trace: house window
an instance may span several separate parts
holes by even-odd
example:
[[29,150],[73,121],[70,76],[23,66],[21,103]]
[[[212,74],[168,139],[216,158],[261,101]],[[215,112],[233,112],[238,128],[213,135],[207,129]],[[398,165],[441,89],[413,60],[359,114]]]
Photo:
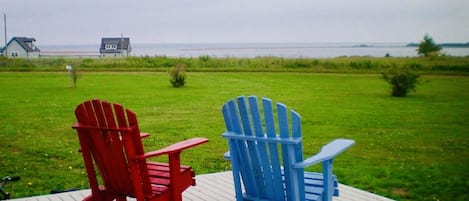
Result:
[[18,57],[18,53],[16,52],[12,52],[11,55],[13,57]]
[[117,49],[117,44],[106,44],[105,47],[105,49]]

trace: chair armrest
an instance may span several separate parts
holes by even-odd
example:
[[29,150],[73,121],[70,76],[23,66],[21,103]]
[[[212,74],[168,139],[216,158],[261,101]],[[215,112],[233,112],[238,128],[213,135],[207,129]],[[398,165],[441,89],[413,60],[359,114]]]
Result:
[[175,143],[162,149],[146,153],[143,155],[137,156],[136,159],[140,159],[152,157],[162,155],[167,155],[181,152],[186,149],[202,144],[208,142],[208,139],[204,138],[193,138],[187,140]]
[[231,158],[230,151],[226,151],[228,152],[224,153],[224,159],[227,160],[231,160]]
[[317,154],[301,162],[297,163],[292,166],[295,168],[305,168],[323,161],[330,160],[334,158],[347,149],[352,146],[355,142],[354,140],[344,139],[337,139],[333,141],[322,147],[320,152]]
[[142,139],[150,136],[150,134],[148,133],[140,133],[140,138],[142,138]]

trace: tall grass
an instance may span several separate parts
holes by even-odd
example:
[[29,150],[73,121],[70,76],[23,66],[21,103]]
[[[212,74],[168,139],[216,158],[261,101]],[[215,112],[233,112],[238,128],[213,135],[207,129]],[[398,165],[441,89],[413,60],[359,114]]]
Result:
[[[342,183],[399,200],[468,200],[469,138],[469,92],[469,78],[457,76],[422,76],[425,83],[420,86],[417,93],[403,99],[389,96],[389,88],[379,75],[288,73],[189,73],[185,88],[173,88],[168,81],[168,73],[82,73],[76,88],[69,87],[67,73],[26,73],[4,72],[0,74],[0,95],[0,140],[0,176],[13,175],[22,176],[20,181],[6,187],[14,198],[48,193],[53,189],[88,188],[86,173],[78,148],[78,140],[71,126],[75,121],[73,111],[76,105],[87,99],[98,98],[121,103],[137,113],[142,131],[151,133],[151,137],[143,139],[147,151],[158,149],[175,142],[195,136],[209,137],[209,143],[186,152],[182,156],[184,164],[191,164],[198,174],[230,170],[230,164],[222,156],[228,145],[220,135],[224,130],[220,106],[228,99],[241,95],[251,95],[264,96],[284,103],[294,109],[302,115],[305,155],[311,155],[317,152],[320,146],[335,138],[350,138],[356,140],[356,145],[339,157],[335,163],[335,172]],[[311,170],[320,170],[317,166]]]
[[174,67],[180,65],[184,65],[189,72],[198,72],[196,71],[208,72],[306,72],[358,73],[380,73],[396,66],[409,67],[415,70],[423,71],[427,74],[469,74],[469,57],[450,57],[422,58],[418,57],[400,58],[349,57],[329,58],[320,59],[308,58],[292,58],[270,57],[246,58],[221,58],[206,56],[202,56],[198,58],[177,58],[161,56],[155,57],[130,57],[118,59],[94,59],[90,58],[78,59],[54,58],[30,59],[12,59],[0,58],[0,71],[63,71],[66,65],[72,65],[82,71],[150,71],[165,72]]

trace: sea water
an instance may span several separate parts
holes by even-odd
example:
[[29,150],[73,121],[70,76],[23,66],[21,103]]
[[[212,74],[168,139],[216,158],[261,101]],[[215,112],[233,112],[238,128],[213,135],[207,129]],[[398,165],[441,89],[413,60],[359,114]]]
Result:
[[[413,57],[418,56],[416,49],[418,47],[409,47],[405,44],[393,43],[373,43],[367,44],[345,43],[192,43],[182,44],[170,43],[148,44],[136,43],[131,45],[132,47],[131,56],[156,56],[179,57],[197,57],[201,56],[222,57],[242,57],[247,58],[271,56],[277,57],[296,58],[325,58],[361,56],[382,57],[386,56],[399,57]],[[99,55],[99,44],[88,45],[44,45],[40,47],[42,52],[49,53],[53,52],[59,54],[62,52],[73,53],[73,52]],[[453,56],[469,56],[469,48],[445,48],[442,49],[442,53]]]

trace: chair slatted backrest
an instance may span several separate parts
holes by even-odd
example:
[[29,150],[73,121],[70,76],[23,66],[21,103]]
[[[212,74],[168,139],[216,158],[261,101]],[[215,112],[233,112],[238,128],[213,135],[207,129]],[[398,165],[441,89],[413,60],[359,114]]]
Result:
[[[119,104],[113,104],[95,99],[81,104],[76,108],[75,112],[78,122],[74,127],[77,129],[81,148],[92,191],[97,191],[99,186],[94,169],[95,165],[98,170],[105,188],[111,191],[140,197],[144,194],[151,193],[151,189],[148,178],[147,172],[146,168],[145,161],[140,161],[140,165],[136,160],[128,160],[138,155],[142,155],[144,152],[137,123],[136,113],[124,108]],[[135,192],[135,183],[143,187],[143,192],[139,191]]]
[[[228,138],[236,191],[237,200],[242,200],[241,187],[241,179],[245,190],[244,197],[251,198],[269,200],[304,200],[304,175],[302,169],[293,169],[291,165],[296,162],[302,161],[301,116],[291,109],[289,116],[287,108],[283,103],[276,103],[276,112],[275,114],[271,99],[262,98],[262,107],[259,107],[258,98],[253,96],[247,97],[242,96],[225,103],[222,110],[227,131],[222,136]],[[284,176],[284,183],[282,178]]]

